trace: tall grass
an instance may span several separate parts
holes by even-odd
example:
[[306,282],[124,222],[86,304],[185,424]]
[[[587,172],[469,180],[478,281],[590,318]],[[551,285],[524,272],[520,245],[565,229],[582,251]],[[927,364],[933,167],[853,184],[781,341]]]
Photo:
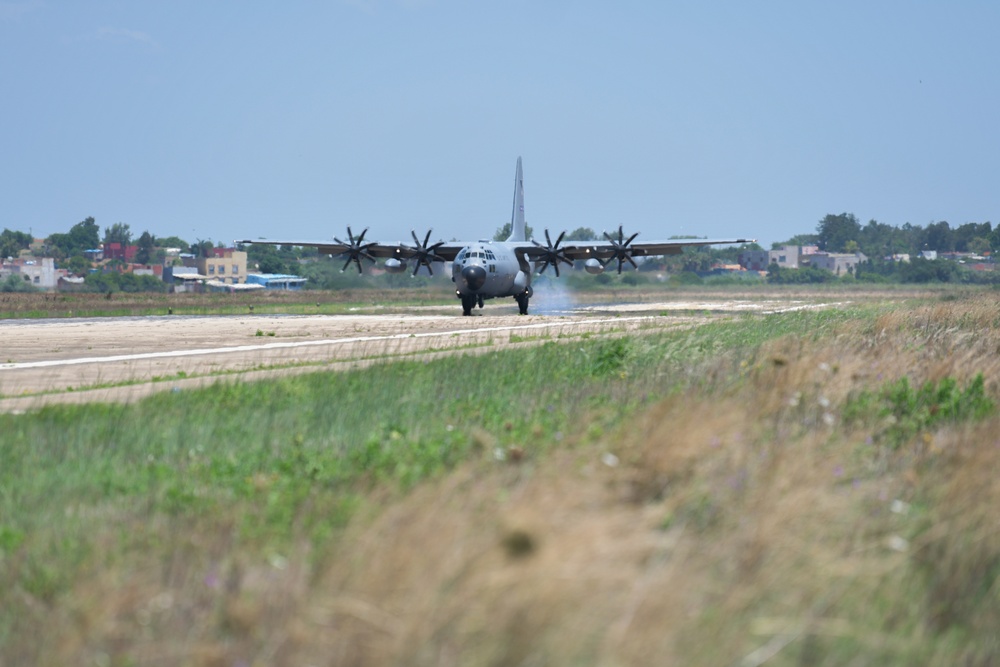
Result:
[[[611,339],[552,342],[524,350],[380,365],[362,371],[309,374],[255,384],[223,383],[204,390],[159,394],[131,406],[64,406],[0,420],[0,662],[144,664],[400,664],[611,664],[764,662],[946,664],[965,659],[988,664],[1000,647],[987,633],[1000,619],[995,583],[1000,561],[994,475],[1000,452],[994,444],[998,333],[995,298],[940,300],[917,308],[884,305],[739,318],[694,329]],[[887,439],[882,406],[920,394],[925,400],[908,413],[938,415],[959,396],[975,396],[981,409],[921,421]],[[32,640],[44,629],[60,639],[45,643]]]

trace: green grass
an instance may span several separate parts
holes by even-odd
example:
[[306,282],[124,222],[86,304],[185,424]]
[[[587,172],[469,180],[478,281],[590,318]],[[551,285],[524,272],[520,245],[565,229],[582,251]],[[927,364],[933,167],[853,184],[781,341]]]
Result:
[[385,481],[405,488],[449,469],[481,445],[475,434],[486,431],[502,446],[519,445],[539,456],[578,428],[578,415],[589,414],[589,428],[609,429],[642,404],[678,388],[679,379],[692,376],[691,367],[725,354],[741,355],[765,339],[792,331],[812,332],[839,318],[814,313],[777,316],[751,327],[745,319],[634,338],[547,342],[533,348],[429,361],[404,361],[341,373],[312,373],[258,383],[223,381],[209,388],[157,394],[134,405],[52,406],[33,414],[0,416],[0,550],[0,583],[10,586],[25,573],[14,564],[24,557],[66,576],[39,576],[49,590],[73,579],[72,571],[82,552],[69,548],[67,538],[81,522],[75,508],[101,508],[143,521],[161,513],[171,517],[205,517],[222,510],[257,540],[317,539],[347,517],[356,492]]
[[[827,428],[814,409],[786,400],[816,390],[812,373],[801,372],[771,399],[746,409],[756,417],[727,424],[726,417],[797,365],[817,368],[822,348],[849,335],[878,341],[886,321],[898,325],[898,350],[907,350],[913,336],[938,334],[920,318],[882,317],[905,311],[898,306],[866,305],[833,310],[738,316],[696,327],[609,338],[560,338],[521,348],[425,361],[401,360],[355,371],[310,373],[250,384],[231,377],[205,389],[161,393],[131,405],[54,406],[23,415],[0,415],[0,647],[42,627],[51,612],[71,626],[81,587],[96,576],[128,578],[127,567],[175,572],[183,560],[195,579],[248,562],[283,563],[284,554],[305,553],[318,564],[337,546],[347,523],[381,509],[371,504],[408,499],[464,463],[492,460],[494,451],[523,452],[522,466],[499,468],[513,480],[503,491],[516,494],[534,466],[572,446],[603,451],[655,410],[660,418],[646,442],[626,445],[648,457],[620,463],[635,477],[613,478],[618,507],[666,502],[660,533],[701,540],[695,561],[713,561],[710,581],[750,591],[758,576],[763,596],[746,596],[740,604],[705,586],[693,632],[677,649],[710,665],[730,660],[742,637],[763,645],[768,640],[748,630],[757,617],[789,616],[825,609],[823,600],[792,603],[827,584],[799,565],[828,539],[843,559],[860,559],[898,535],[921,548],[873,587],[863,574],[829,594],[838,614],[883,633],[874,644],[865,632],[800,639],[794,655],[782,654],[775,664],[807,660],[812,650],[834,665],[863,655],[892,662],[921,662],[930,648],[946,659],[974,639],[977,614],[990,608],[999,563],[992,533],[969,530],[966,542],[932,529],[934,517],[990,527],[986,509],[957,513],[963,499],[903,491],[883,476],[911,456],[903,447],[889,447],[880,467],[846,457],[869,433],[886,440],[976,422],[995,413],[989,380],[918,382],[903,378],[849,393],[843,403],[822,408],[843,418],[844,431]],[[769,499],[782,499],[781,485],[802,475],[809,475],[808,490],[828,482],[845,508],[828,527],[803,510],[802,543],[766,542],[753,528],[768,525]],[[720,418],[698,436],[702,468],[678,472],[688,459],[659,459],[669,448],[659,440],[697,404],[689,428]],[[556,538],[527,524],[496,537],[520,561],[552,548]],[[925,595],[953,622],[936,636],[920,624]],[[221,628],[219,642],[235,641],[232,616],[212,599],[202,604]],[[769,343],[814,345],[807,359],[777,358]],[[905,492],[909,509],[905,516],[886,509]],[[981,332],[982,314],[958,326]],[[646,472],[655,494],[636,493]],[[890,414],[899,433],[877,431]],[[917,469],[931,474],[938,463],[921,460]],[[760,566],[742,558],[760,551]],[[952,329],[956,320],[949,315],[939,326]],[[482,566],[473,554],[468,572]],[[186,596],[203,589],[188,584]]]
[[918,387],[912,387],[909,378],[903,377],[887,383],[877,390],[864,390],[848,400],[844,407],[844,417],[849,424],[866,420],[875,422],[875,439],[885,442],[893,448],[899,447],[915,436],[945,423],[957,423],[982,419],[994,413],[996,409],[994,401],[986,394],[984,378],[980,372],[962,389],[954,378],[947,377],[937,381],[927,381]]

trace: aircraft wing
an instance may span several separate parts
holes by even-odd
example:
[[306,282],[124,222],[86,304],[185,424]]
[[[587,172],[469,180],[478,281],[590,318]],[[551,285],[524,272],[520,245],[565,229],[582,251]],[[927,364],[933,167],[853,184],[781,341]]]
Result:
[[[666,241],[657,241],[641,243],[631,243],[627,245],[628,253],[633,256],[656,256],[680,254],[684,247],[714,245],[753,243],[755,239],[679,239]],[[570,260],[585,259],[595,257],[602,259],[610,258],[615,256],[615,247],[611,242],[593,241],[589,242],[571,242],[565,246],[566,255]]]
[[336,256],[362,252],[373,258],[393,258],[407,260],[417,256],[423,252],[432,249],[437,258],[444,261],[452,261],[465,244],[457,243],[443,243],[427,246],[427,241],[421,246],[418,242],[412,245],[404,243],[389,244],[364,242],[363,234],[359,237],[353,237],[349,243],[338,239],[321,241],[303,240],[283,240],[277,239],[235,240],[234,244],[256,244],[310,247],[316,247],[319,253]]
[[[625,250],[628,255],[634,257],[672,255],[680,254],[684,247],[714,245],[754,243],[756,239],[680,239],[639,243],[623,238],[618,241],[570,241],[558,247],[558,251],[571,261],[592,259],[609,260],[618,256],[620,250]],[[532,260],[543,259],[547,252],[546,246],[533,244],[519,247],[517,252],[523,252]]]

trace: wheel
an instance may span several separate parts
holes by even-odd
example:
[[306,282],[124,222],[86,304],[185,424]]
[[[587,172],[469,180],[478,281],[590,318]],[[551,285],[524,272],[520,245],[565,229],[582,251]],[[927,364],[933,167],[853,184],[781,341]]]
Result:
[[517,297],[515,297],[519,308],[519,315],[527,315],[528,311],[529,297],[525,294],[524,294]]
[[475,306],[477,301],[476,296],[462,296],[461,298],[462,302],[463,316],[471,316],[472,310]]

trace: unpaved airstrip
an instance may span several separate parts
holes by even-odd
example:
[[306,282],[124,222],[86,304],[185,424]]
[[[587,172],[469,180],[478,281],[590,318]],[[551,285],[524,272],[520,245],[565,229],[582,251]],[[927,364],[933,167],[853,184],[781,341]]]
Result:
[[159,391],[181,391],[223,381],[251,381],[285,374],[344,369],[400,359],[426,358],[447,354],[478,354],[507,347],[528,346],[547,341],[570,341],[581,336],[611,336],[658,331],[668,328],[697,326],[714,318],[806,308],[837,306],[834,301],[751,299],[694,301],[681,299],[666,302],[584,306],[539,315],[517,316],[515,307],[489,303],[472,317],[456,316],[456,308],[408,308],[387,312],[377,307],[344,315],[284,316],[273,315],[124,317],[0,321],[0,412],[23,412],[55,403],[129,402]]

